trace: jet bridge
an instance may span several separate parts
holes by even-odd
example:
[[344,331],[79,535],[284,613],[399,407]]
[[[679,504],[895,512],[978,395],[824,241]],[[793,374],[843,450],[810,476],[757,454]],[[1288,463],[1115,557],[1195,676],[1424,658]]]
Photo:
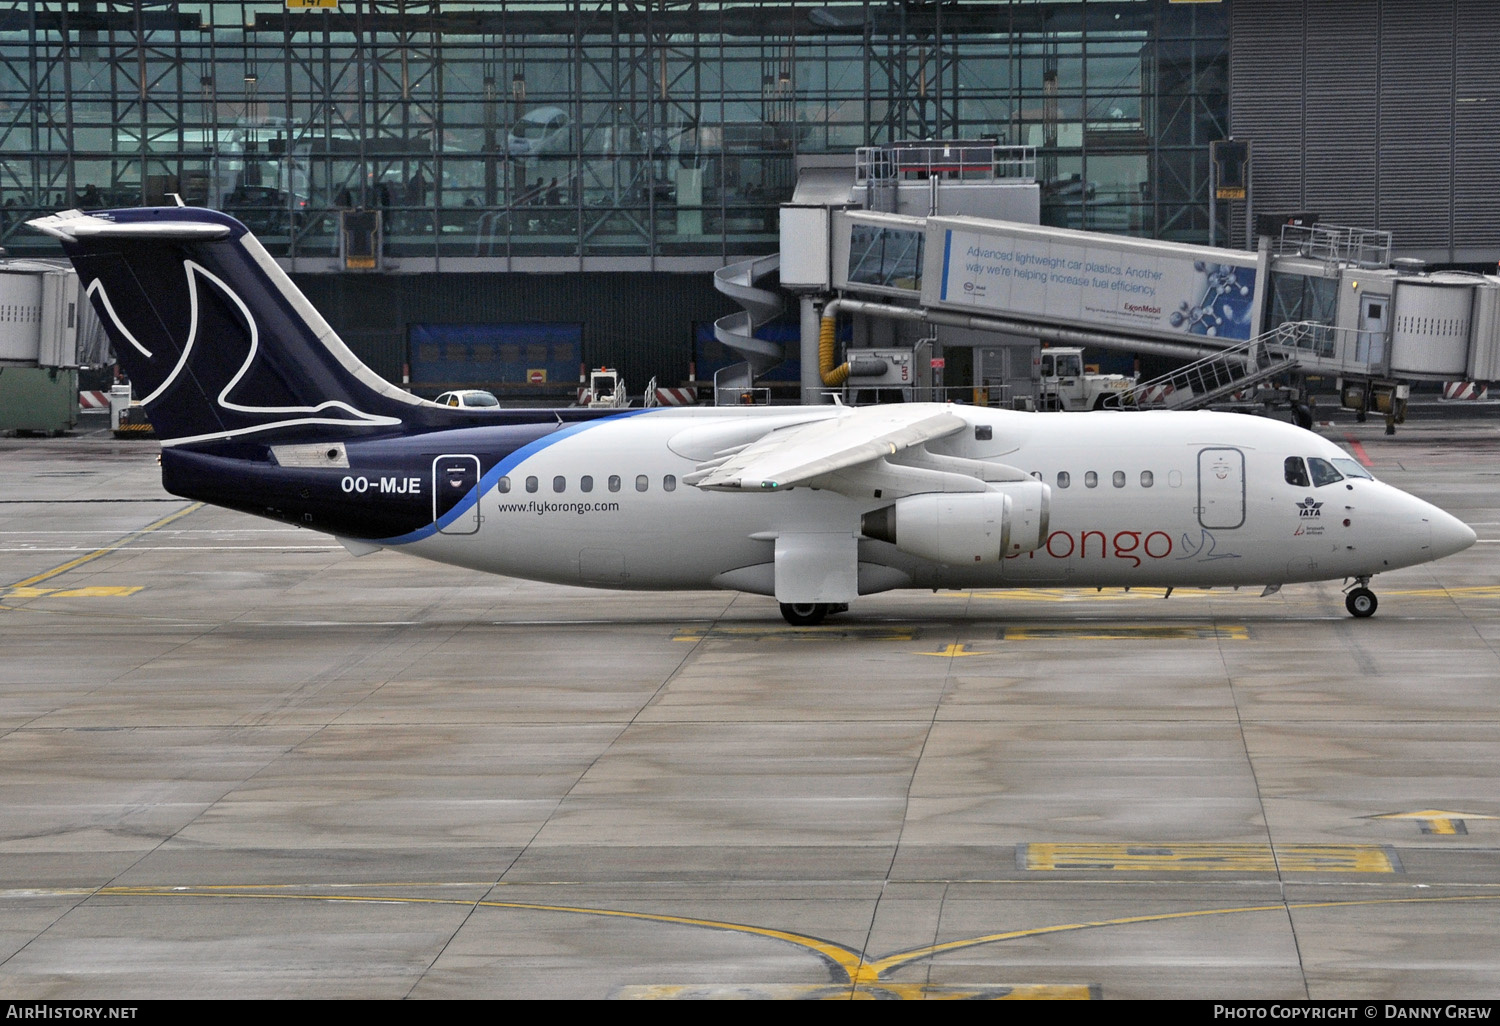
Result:
[[1046,340],[1176,356],[1202,356],[1258,335],[1266,297],[1268,252],[1236,251],[963,216],[918,218],[871,211],[841,211],[832,215],[832,286],[840,292],[885,299],[924,310],[929,320],[1027,334]]
[[[1023,149],[967,143],[921,143],[859,152],[855,170],[805,175],[793,200],[782,208],[781,288],[800,296],[804,403],[890,370],[868,350],[840,353],[833,322],[840,312],[927,328],[934,325],[1199,362],[1193,405],[1221,402],[1257,384],[1264,397],[1271,379],[1312,374],[1338,378],[1344,403],[1355,410],[1375,409],[1398,422],[1408,381],[1500,380],[1500,277],[1446,272],[1428,273],[1392,260],[1392,234],[1325,224],[1284,228],[1280,239],[1263,238],[1254,252],[1027,224],[1035,194],[1034,156]],[[753,326],[770,313],[773,293],[753,286],[767,266],[748,262],[722,271],[716,284],[748,308],[733,324],[721,321],[719,337],[746,355],[731,384],[742,387],[778,358],[773,347],[753,339]]]

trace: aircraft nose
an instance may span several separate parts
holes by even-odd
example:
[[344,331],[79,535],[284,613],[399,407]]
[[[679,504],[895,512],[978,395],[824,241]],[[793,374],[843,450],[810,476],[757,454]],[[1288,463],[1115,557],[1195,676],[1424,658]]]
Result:
[[1434,510],[1429,519],[1431,534],[1431,548],[1434,559],[1458,553],[1472,546],[1477,540],[1477,533],[1466,524],[1454,517],[1439,510]]

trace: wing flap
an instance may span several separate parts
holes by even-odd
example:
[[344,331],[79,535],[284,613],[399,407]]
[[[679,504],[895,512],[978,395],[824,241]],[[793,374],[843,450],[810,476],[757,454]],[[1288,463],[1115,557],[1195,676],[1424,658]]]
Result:
[[848,468],[883,458],[932,439],[944,437],[964,429],[968,423],[945,406],[916,404],[855,409],[836,417],[774,431],[723,460],[700,464],[697,472],[684,479],[702,489],[734,491],[768,491],[784,489]]

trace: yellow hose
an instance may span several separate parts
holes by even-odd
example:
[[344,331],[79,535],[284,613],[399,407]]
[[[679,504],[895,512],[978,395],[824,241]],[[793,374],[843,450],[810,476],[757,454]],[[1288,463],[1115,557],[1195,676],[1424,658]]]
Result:
[[850,365],[847,361],[837,367],[833,366],[836,351],[835,336],[836,317],[824,317],[820,324],[819,353],[820,376],[823,384],[830,387],[838,387],[843,385],[849,376]]

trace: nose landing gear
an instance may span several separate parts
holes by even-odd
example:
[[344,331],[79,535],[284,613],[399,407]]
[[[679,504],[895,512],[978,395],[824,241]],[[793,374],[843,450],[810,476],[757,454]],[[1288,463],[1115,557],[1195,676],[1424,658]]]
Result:
[[1346,593],[1346,609],[1353,616],[1357,618],[1366,618],[1372,616],[1378,607],[1378,600],[1375,594],[1367,587],[1370,579],[1367,575],[1356,578],[1356,586]]

